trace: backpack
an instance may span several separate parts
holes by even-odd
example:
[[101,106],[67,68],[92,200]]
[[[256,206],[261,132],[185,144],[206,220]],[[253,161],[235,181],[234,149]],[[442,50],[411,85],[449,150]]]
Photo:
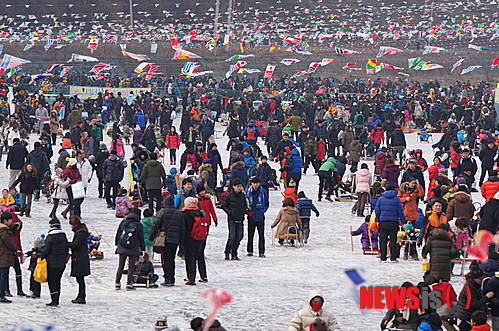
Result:
[[206,218],[206,217],[199,216],[195,216],[194,219],[194,223],[191,231],[190,232],[190,236],[195,240],[205,240],[207,236],[210,223]]
[[133,221],[129,221],[125,223],[124,222],[122,233],[120,236],[118,243],[121,246],[128,249],[132,248],[136,245],[137,241],[138,231],[136,226]]
[[255,132],[255,128],[249,128],[247,131],[247,138],[250,139],[255,139],[256,137]]
[[217,182],[216,177],[214,172],[208,172],[209,174],[209,178],[207,184],[210,188],[216,188],[217,184]]
[[195,154],[193,153],[191,153],[186,155],[186,163],[190,161],[193,169],[197,168],[199,167],[199,163]]

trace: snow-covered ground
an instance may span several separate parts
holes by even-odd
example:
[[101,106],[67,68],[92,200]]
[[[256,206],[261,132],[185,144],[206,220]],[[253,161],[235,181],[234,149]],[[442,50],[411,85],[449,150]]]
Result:
[[[92,275],[86,278],[87,285],[87,305],[74,305],[69,301],[77,295],[77,282],[69,276],[70,265],[68,264],[62,280],[61,304],[57,309],[44,306],[49,301],[48,284],[42,284],[42,299],[13,297],[13,304],[5,304],[0,307],[0,330],[7,330],[18,322],[29,325],[54,324],[57,330],[152,330],[154,322],[159,315],[166,314],[170,325],[178,325],[182,330],[188,329],[190,320],[198,316],[206,317],[208,309],[205,299],[200,296],[206,290],[216,286],[233,294],[234,300],[220,311],[218,318],[227,330],[287,330],[288,324],[296,311],[306,306],[308,290],[315,289],[322,291],[325,297],[325,309],[333,312],[343,330],[378,330],[384,311],[373,311],[367,316],[363,316],[354,302],[341,293],[349,282],[343,270],[350,268],[363,268],[371,285],[384,286],[399,286],[405,281],[416,283],[422,280],[421,262],[399,260],[399,264],[382,264],[373,256],[362,256],[359,237],[354,237],[354,252],[350,249],[349,227],[357,228],[364,220],[351,214],[351,202],[314,202],[321,212],[320,217],[311,219],[311,236],[308,244],[302,248],[271,246],[271,224],[281,207],[282,195],[277,191],[270,191],[270,207],[266,215],[266,258],[246,257],[246,232],[240,248],[240,261],[224,261],[224,249],[227,237],[226,216],[220,208],[216,210],[220,219],[218,227],[211,229],[206,251],[209,283],[187,286],[182,285],[185,272],[184,261],[176,259],[177,286],[152,289],[140,288],[132,292],[114,291],[114,279],[117,266],[114,243],[115,232],[120,220],[114,217],[114,211],[106,209],[105,200],[97,198],[97,181],[94,175],[82,208],[84,222],[95,227],[112,246],[101,243],[101,249],[105,255],[105,259],[91,261]],[[23,217],[24,227],[22,234],[23,249],[29,251],[35,237],[47,231],[48,217],[51,206],[43,197],[39,202],[34,202],[30,218]],[[317,200],[318,178],[309,169],[309,175],[303,177],[299,187],[310,197]],[[431,144],[419,143],[414,133],[405,135],[410,148],[422,148],[427,161],[431,164],[432,154]],[[228,160],[228,154],[225,150],[227,137],[216,139],[225,165]],[[0,171],[0,189],[7,186],[9,171]],[[28,292],[29,274],[26,263],[23,267],[24,292]],[[451,280],[458,294],[462,286],[462,278],[456,276]],[[66,220],[60,218],[70,241],[73,236]],[[10,288],[14,294],[16,289],[13,269],[10,273]],[[484,202],[479,193],[473,193],[474,201]],[[156,271],[162,277],[161,264],[155,263]],[[54,148],[54,163],[57,156],[58,148]],[[37,137],[31,136],[31,147]],[[439,140],[440,134],[434,134],[435,141]],[[5,157],[4,157],[0,169],[4,169]],[[278,169],[277,164],[271,162],[272,167]],[[127,145],[127,157],[131,151]],[[165,162],[167,171],[171,166]],[[217,131],[222,129],[217,122]],[[255,253],[258,246],[255,240]],[[368,162],[372,171],[372,162]]]

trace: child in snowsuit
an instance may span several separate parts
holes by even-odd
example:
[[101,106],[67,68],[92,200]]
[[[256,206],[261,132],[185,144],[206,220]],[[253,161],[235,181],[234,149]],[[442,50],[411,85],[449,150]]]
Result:
[[305,193],[301,190],[298,195],[298,199],[296,202],[296,209],[298,210],[303,229],[304,243],[307,243],[308,241],[310,230],[310,223],[311,211],[315,211],[316,217],[319,217],[320,213],[313,203],[312,200],[305,196]]
[[[361,235],[361,239],[362,249],[365,250],[369,250],[372,248],[374,250],[378,250],[378,241],[379,233],[377,232],[372,231],[368,230],[368,224],[370,220],[370,215],[366,215],[368,216],[365,216],[365,222],[361,224],[357,230],[351,232],[350,234],[353,236]],[[371,248],[371,243],[372,243],[372,247]]]
[[28,269],[31,271],[30,280],[30,292],[31,292],[29,297],[34,298],[40,298],[41,290],[41,283],[36,282],[34,279],[34,271],[36,267],[38,258],[41,257],[41,250],[45,243],[45,235],[43,234],[35,239],[33,248],[25,254],[28,257],[30,257],[30,261]]
[[22,198],[21,194],[17,191],[15,187],[11,187],[10,189],[10,193],[13,198],[14,198],[15,202],[15,210],[19,210],[22,202]]
[[131,209],[135,207],[130,201],[127,195],[127,191],[126,189],[122,189],[118,194],[118,195],[115,200],[115,213],[116,217],[123,217],[127,215]]
[[166,184],[167,189],[170,194],[175,195],[177,194],[177,188],[176,181],[177,169],[174,167],[170,169],[170,174],[167,175]]
[[15,200],[12,195],[9,194],[9,190],[5,189],[2,190],[2,195],[0,198],[0,209],[2,212],[5,211],[11,211],[11,212],[15,210]]
[[151,229],[153,225],[154,219],[153,212],[151,209],[147,208],[143,211],[143,214],[144,218],[140,221],[143,227],[144,233],[145,251],[150,255],[148,256],[152,256],[153,250],[154,242],[149,240],[149,234]]
[[406,223],[404,226],[406,234],[404,237],[403,241],[401,243],[402,246],[405,246],[404,251],[404,255],[403,260],[407,260],[409,256],[415,260],[415,261],[419,261],[418,254],[416,248],[417,241],[418,237],[418,235],[415,231],[411,222]]
[[145,189],[141,186],[139,187],[136,183],[130,193],[131,201],[131,202],[134,206],[139,207],[143,206],[144,202],[143,201],[143,197],[144,197],[146,193]]
[[250,153],[249,149],[245,148],[246,149],[243,149],[244,158],[244,162],[248,170],[247,171],[249,177],[253,176],[253,170],[255,167],[255,160],[250,154]]
[[149,277],[149,284],[155,284],[159,277],[157,274],[154,274],[154,267],[152,263],[149,259],[149,254],[146,252],[144,252],[143,256],[139,257],[138,261],[135,264],[133,274],[133,278],[135,283],[143,284],[147,283],[147,277]]

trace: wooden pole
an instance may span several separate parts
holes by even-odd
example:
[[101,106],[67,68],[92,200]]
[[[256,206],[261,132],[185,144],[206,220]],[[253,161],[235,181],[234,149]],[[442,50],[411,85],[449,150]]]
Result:
[[351,224],[350,227],[350,240],[352,253],[354,250],[353,241],[353,237],[351,232],[353,231],[352,226]]
[[91,225],[92,229],[98,234],[99,234],[100,237],[109,247],[110,245],[105,239],[93,225]]

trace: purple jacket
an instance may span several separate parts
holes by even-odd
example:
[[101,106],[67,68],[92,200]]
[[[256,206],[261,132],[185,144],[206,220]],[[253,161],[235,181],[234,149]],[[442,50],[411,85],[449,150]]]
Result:
[[[361,241],[367,240],[368,242],[369,240],[368,231],[369,231],[367,227],[369,225],[365,222],[362,223],[362,224],[357,230],[353,231],[352,235],[354,236],[361,235]],[[379,234],[380,233],[371,231],[372,235],[372,241],[377,241],[378,239]]]
[[400,168],[396,165],[386,165],[383,170],[382,177],[382,178],[387,180],[389,184],[390,184],[396,188],[400,187],[399,186],[398,182],[398,178],[400,174]]

